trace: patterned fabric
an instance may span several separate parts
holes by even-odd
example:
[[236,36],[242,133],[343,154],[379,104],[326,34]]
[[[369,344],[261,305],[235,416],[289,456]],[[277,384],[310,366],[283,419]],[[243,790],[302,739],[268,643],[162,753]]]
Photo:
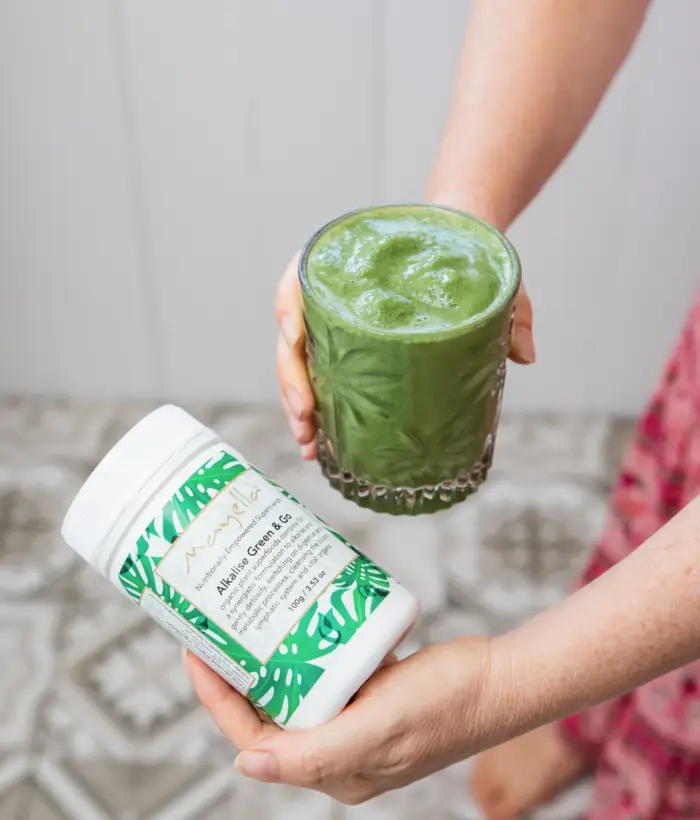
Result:
[[[560,724],[567,739],[597,763],[594,788],[588,820],[666,820],[700,817],[700,661],[651,682],[630,694],[567,719]],[[612,496],[612,509],[607,528],[580,580],[580,585],[590,582],[636,548],[700,493],[700,435],[697,427],[700,414],[700,299],[693,308],[660,382],[639,425]]]
[[[231,766],[234,752],[198,704],[181,665],[176,643],[117,589],[86,566],[60,541],[59,526],[65,509],[98,458],[153,406],[141,402],[75,401],[56,398],[0,398],[0,657],[0,745],[0,820],[379,820],[480,820],[465,786],[469,764],[460,764],[361,806],[346,808],[317,793],[259,783],[237,774]],[[423,618],[401,649],[402,656],[420,647],[470,633],[501,633],[557,599],[582,567],[589,547],[602,531],[607,511],[605,490],[614,479],[632,427],[626,420],[573,415],[502,418],[493,472],[477,494],[449,513],[415,518],[380,516],[351,504],[329,487],[315,464],[302,464],[281,412],[254,407],[203,404],[190,406],[192,413],[242,449],[250,459],[421,597]],[[583,783],[532,820],[578,820],[589,800]]]

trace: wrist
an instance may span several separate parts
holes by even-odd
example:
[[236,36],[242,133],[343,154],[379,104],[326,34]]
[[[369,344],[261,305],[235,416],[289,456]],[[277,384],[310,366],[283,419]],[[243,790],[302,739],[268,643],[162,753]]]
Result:
[[521,643],[516,630],[502,636],[490,639],[488,643],[488,661],[481,685],[476,726],[475,751],[501,744],[550,720],[545,687],[537,686],[538,676],[529,661],[529,652],[521,652]]
[[431,185],[428,190],[427,201],[430,203],[460,210],[482,219],[503,233],[507,230],[511,221],[507,208],[502,206],[484,190],[479,190],[478,186],[473,186],[468,190],[464,188],[438,187]]
[[460,669],[466,674],[455,688],[457,699],[457,710],[465,717],[461,723],[460,742],[461,756],[465,758],[502,743],[519,733],[519,720],[513,708],[519,706],[517,699],[519,692],[513,685],[513,672],[507,648],[498,639],[481,636],[466,636],[456,640],[451,646],[458,651],[453,662],[455,669]]

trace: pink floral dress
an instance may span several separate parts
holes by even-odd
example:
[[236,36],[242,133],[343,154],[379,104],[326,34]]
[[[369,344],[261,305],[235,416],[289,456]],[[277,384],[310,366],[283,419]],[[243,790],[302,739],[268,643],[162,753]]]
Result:
[[[628,695],[561,721],[561,728],[567,740],[595,760],[596,768],[593,797],[587,820],[669,820],[677,818],[700,818],[700,661],[655,680]],[[651,401],[639,424],[612,496],[611,513],[608,525],[579,583],[588,583],[640,545],[700,492],[700,299],[694,306]],[[698,615],[700,619],[700,589]]]

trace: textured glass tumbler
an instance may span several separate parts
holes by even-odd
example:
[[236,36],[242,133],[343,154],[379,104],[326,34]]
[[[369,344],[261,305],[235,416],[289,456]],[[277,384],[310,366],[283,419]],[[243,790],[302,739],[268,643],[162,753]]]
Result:
[[[485,228],[506,252],[509,270],[500,272],[503,280],[497,296],[484,312],[453,327],[433,331],[409,330],[399,333],[363,326],[342,314],[311,285],[308,274],[309,257],[316,243],[329,229],[361,212],[352,212],[329,223],[313,236],[300,254],[299,273],[302,289],[309,375],[316,402],[317,458],[331,485],[361,506],[396,515],[416,515],[448,508],[475,492],[485,479],[491,464],[503,393],[515,298],[521,279],[520,261],[510,242],[494,228],[469,215],[456,212],[464,221],[465,230]],[[396,208],[433,209],[431,205],[401,206],[366,209],[373,212]]]

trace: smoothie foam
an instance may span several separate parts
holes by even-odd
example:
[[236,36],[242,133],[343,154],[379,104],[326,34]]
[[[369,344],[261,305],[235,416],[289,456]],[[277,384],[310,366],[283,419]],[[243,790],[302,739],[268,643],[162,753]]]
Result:
[[360,212],[334,224],[313,245],[307,260],[308,285],[321,300],[347,321],[371,330],[409,335],[432,333],[457,328],[482,316],[511,285],[513,264],[508,249],[491,229],[474,220],[466,227],[464,215],[445,210],[405,206]]

